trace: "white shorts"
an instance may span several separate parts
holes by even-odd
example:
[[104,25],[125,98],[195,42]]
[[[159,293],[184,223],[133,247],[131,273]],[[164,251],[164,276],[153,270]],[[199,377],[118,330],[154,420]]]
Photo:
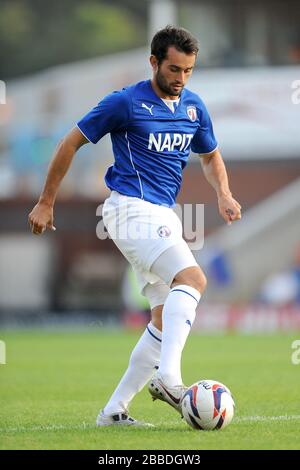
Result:
[[153,284],[162,281],[170,286],[176,274],[187,267],[198,265],[189,247],[182,237],[182,225],[180,220],[172,209],[145,201],[138,198],[122,195],[113,190],[111,194],[104,204],[102,214],[105,227],[119,249],[132,266],[136,274],[141,293],[144,294],[144,289],[148,283]]

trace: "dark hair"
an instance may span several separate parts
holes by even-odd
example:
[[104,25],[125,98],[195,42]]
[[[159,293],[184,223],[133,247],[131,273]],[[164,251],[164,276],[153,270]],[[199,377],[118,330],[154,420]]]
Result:
[[193,54],[197,55],[199,49],[197,39],[193,37],[191,33],[183,28],[179,28],[169,25],[163,29],[158,31],[154,36],[151,43],[151,54],[157,58],[159,64],[166,58],[169,47],[173,46],[179,51],[188,54]]

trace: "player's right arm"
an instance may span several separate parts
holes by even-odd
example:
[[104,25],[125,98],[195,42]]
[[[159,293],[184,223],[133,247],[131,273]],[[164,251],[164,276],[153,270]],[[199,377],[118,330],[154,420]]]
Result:
[[53,208],[56,196],[60,183],[70,167],[73,158],[76,152],[80,147],[88,142],[95,144],[106,134],[124,127],[129,120],[131,112],[131,101],[127,96],[126,92],[121,91],[112,93],[103,99],[77,123],[77,127],[74,127],[63,139],[58,146],[50,164],[45,185],[38,202],[29,215],[29,222],[33,233],[37,235],[43,233],[46,229],[55,230],[53,223]]
[[37,235],[42,234],[46,229],[55,230],[53,223],[53,208],[60,183],[67,172],[72,162],[74,155],[81,146],[89,142],[76,126],[59,142],[50,164],[47,175],[44,187],[38,202],[29,215],[28,219],[33,233]]

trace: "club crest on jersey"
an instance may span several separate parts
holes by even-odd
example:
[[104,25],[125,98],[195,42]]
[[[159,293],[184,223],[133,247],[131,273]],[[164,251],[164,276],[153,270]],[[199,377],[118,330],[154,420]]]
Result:
[[171,231],[169,227],[165,225],[164,226],[160,226],[157,231],[157,232],[159,236],[159,237],[163,238],[167,238],[171,235]]
[[195,122],[197,118],[197,114],[196,107],[192,105],[187,107],[187,114],[191,121],[194,122]]

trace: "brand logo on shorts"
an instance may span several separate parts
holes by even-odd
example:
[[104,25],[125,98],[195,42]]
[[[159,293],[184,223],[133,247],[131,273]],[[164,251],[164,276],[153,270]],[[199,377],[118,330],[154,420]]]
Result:
[[167,226],[160,226],[157,231],[158,235],[162,238],[166,238],[170,236],[171,232],[170,228]]
[[195,122],[197,118],[197,114],[196,107],[192,105],[193,106],[188,106],[187,109],[187,114],[191,121],[194,122]]

